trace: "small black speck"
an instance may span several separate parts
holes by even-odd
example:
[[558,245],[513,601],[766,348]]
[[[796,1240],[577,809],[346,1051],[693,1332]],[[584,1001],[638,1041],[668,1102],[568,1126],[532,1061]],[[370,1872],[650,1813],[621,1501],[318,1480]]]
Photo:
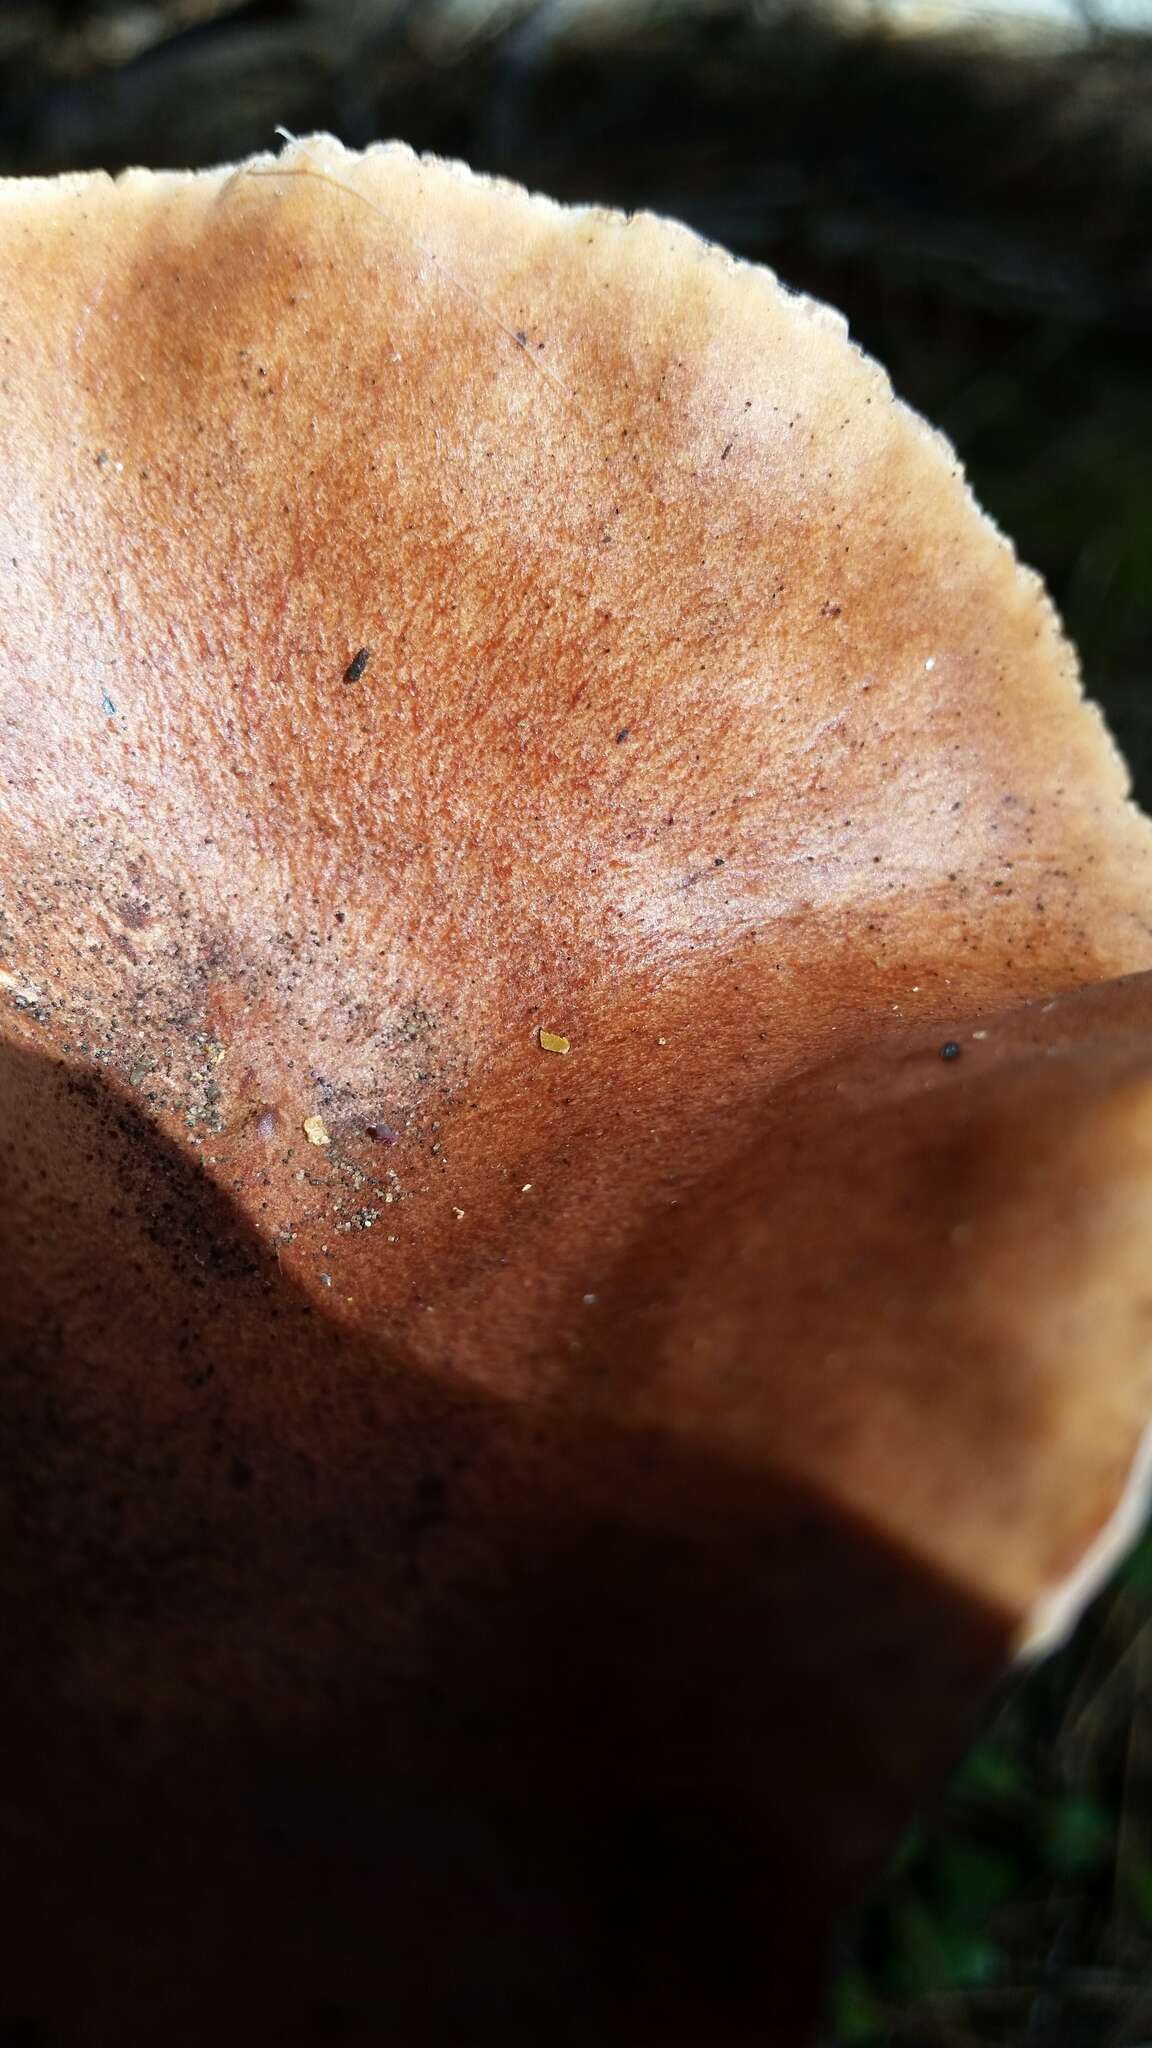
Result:
[[721,462],[725,461],[729,455],[733,444],[730,440],[725,446],[720,457]]
[[718,856],[714,858],[714,867],[722,867],[724,864],[724,858]]
[[961,1046],[955,1041],[950,1040],[940,1047],[940,1056],[942,1060],[950,1062],[959,1058],[961,1054]]
[[445,1479],[438,1474],[432,1473],[422,1478],[417,1485],[411,1522],[414,1533],[419,1534],[428,1532],[445,1517],[447,1489]]
[[616,743],[620,744],[628,740],[630,736],[630,728],[624,726],[616,733]]
[[517,330],[515,334],[516,343],[523,348],[527,345],[527,333],[523,330]]
[[358,682],[364,674],[371,657],[371,652],[370,648],[362,647],[355,655],[344,672],[344,682],[351,684]]

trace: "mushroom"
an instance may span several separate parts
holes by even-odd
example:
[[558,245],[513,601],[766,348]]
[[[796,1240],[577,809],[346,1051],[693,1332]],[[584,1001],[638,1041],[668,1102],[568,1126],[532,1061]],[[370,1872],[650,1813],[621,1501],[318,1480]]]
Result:
[[972,502],[952,450],[904,407],[833,315],[664,220],[561,207],[392,145],[355,156],[318,137],[209,175],[78,176],[0,185],[3,489],[0,516],[3,1413],[10,1522],[0,1566],[0,1860],[8,1951],[0,2018],[91,2041],[449,2041],[499,2024],[508,2041],[797,2041],[812,2020],[829,1924],[949,1762],[1004,1661],[1064,1626],[1139,1512],[1152,1345],[1152,838],[1041,587]]

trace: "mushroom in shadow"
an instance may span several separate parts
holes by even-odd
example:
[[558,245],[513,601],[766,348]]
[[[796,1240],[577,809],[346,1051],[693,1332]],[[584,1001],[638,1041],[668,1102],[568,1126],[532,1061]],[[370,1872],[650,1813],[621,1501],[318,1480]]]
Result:
[[443,2040],[489,2024],[516,2040],[795,2040],[810,2021],[827,1925],[953,1752],[1003,1661],[1060,1625],[1127,1526],[1148,1399],[1147,1235],[1152,1212],[1152,844],[1040,590],[970,503],[950,452],[902,407],[830,316],[665,223],[560,209],[394,149],[352,158],[322,138],[226,174],[0,187],[7,378],[0,595],[3,791],[2,1343],[7,1503],[0,1809],[12,1947],[4,2015],[62,2040]]

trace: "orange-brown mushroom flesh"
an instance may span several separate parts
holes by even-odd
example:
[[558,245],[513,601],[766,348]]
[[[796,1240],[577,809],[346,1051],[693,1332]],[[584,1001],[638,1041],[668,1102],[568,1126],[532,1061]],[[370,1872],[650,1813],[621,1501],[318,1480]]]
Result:
[[14,1524],[0,1572],[9,1672],[0,1791],[15,1959],[0,2008],[104,2041],[440,2040],[500,2015],[509,2039],[785,2039],[805,2008],[827,1920],[958,1739],[983,1686],[1111,1518],[1149,1407],[1152,1043],[1152,842],[1039,588],[972,506],[949,450],[902,408],[835,319],[666,223],[568,211],[391,149],[357,159],[320,140],[227,174],[0,186],[4,490],[0,522],[3,1361]]

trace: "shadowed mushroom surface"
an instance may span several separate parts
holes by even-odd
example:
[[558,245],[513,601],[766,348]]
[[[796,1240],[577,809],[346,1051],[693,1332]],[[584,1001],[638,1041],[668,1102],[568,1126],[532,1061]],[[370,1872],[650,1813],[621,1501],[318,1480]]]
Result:
[[1063,1590],[1114,1523],[1148,1411],[1152,1334],[1152,840],[1039,586],[973,506],[950,450],[899,404],[835,317],[665,222],[567,210],[392,147],[357,158],[318,138],[234,171],[0,185],[0,901],[3,1432],[10,1530],[0,1567],[8,1675],[0,1710],[4,1917],[14,1936],[0,2016],[64,2042],[432,2042],[499,2025],[506,2040],[794,2041],[808,2026],[827,1924],[949,1757],[1004,1658],[1061,1617]]

